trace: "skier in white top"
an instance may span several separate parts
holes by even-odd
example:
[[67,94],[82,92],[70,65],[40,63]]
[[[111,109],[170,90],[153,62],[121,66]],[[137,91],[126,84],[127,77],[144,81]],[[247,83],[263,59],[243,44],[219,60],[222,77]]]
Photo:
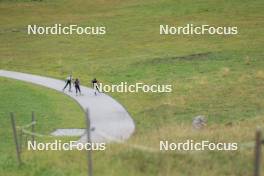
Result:
[[66,79],[66,81],[65,79],[66,84],[63,89],[63,92],[67,87],[68,85],[69,87],[69,92],[71,92],[72,76],[73,75],[69,75]]

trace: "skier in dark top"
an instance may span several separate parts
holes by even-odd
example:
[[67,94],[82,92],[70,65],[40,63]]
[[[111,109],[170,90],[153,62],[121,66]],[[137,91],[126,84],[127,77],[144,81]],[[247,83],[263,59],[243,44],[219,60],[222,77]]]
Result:
[[92,86],[95,92],[94,92],[96,96],[98,91],[99,94],[100,93],[99,88],[99,84],[98,86],[99,83],[95,77],[91,82],[92,82]]
[[63,92],[65,90],[68,85],[69,85],[69,92],[71,92],[72,76],[73,75],[69,75],[66,79],[65,83],[66,81],[66,84],[63,89]]
[[76,96],[78,95],[78,91],[80,96],[81,95],[80,84],[80,82],[78,78],[77,77],[74,83],[76,92]]

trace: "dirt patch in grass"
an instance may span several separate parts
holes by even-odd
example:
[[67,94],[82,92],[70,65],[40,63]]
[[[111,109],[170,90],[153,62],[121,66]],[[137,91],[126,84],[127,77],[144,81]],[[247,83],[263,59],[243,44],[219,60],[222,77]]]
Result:
[[198,53],[189,55],[182,56],[168,57],[156,58],[149,60],[146,61],[142,63],[143,62],[137,63],[135,63],[135,65],[140,64],[140,65],[145,64],[168,64],[173,63],[177,61],[189,61],[200,60],[204,60],[208,59],[211,54],[212,56],[212,52],[206,52],[202,53]]

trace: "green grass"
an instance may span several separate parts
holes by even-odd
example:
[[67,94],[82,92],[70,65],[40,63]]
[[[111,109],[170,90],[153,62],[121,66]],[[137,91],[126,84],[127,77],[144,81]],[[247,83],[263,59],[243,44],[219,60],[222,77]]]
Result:
[[[0,127],[1,140],[0,147],[0,173],[6,173],[3,175],[10,175],[19,174],[16,162],[15,151],[15,144],[14,144],[10,117],[9,113],[12,112],[15,114],[16,124],[18,126],[22,126],[31,122],[31,112],[34,111],[36,116],[36,131],[37,133],[46,135],[58,128],[84,128],[84,123],[85,121],[84,114],[79,106],[74,101],[60,93],[55,91],[12,80],[0,78],[1,85],[0,90],[0,95],[1,99],[0,104],[1,109],[0,114],[0,118],[1,122]],[[23,173],[29,166],[25,166],[21,171],[23,174],[29,174],[30,171]],[[46,140],[41,138],[37,141],[41,141]],[[38,169],[36,172],[40,172]],[[24,161],[24,157],[22,157]]]
[[[136,93],[112,93],[111,95],[123,104],[131,114],[136,123],[136,132],[128,144],[138,144],[156,148],[160,139],[182,140],[192,138],[198,140],[205,139],[243,142],[252,141],[256,126],[263,126],[264,106],[264,74],[263,45],[264,41],[263,30],[263,0],[221,0],[217,1],[203,0],[164,0],[150,1],[129,0],[90,1],[84,0],[70,1],[66,0],[22,1],[11,1],[1,0],[0,5],[0,68],[37,74],[63,79],[71,72],[80,78],[83,85],[89,85],[90,80],[94,77],[107,84],[117,84],[123,81],[130,83],[143,82],[149,84],[173,84],[173,92],[169,94]],[[83,127],[83,113],[79,107],[68,98],[53,91],[14,81],[0,78],[0,102],[1,134],[5,139],[0,144],[1,157],[0,172],[6,175],[86,175],[86,160],[83,152],[25,152],[23,157],[26,163],[22,168],[17,168],[15,164],[14,146],[11,135],[8,112],[15,111],[19,125],[29,122],[31,110],[35,111],[40,122],[38,128],[40,132],[47,133],[56,128],[67,127]],[[110,146],[106,151],[95,153],[95,174],[100,175],[169,175],[252,175],[253,165],[253,149],[234,152],[208,152],[191,155],[185,155],[170,153],[149,153],[115,144]],[[26,31],[27,24],[51,25],[55,23],[85,25],[106,25],[108,34],[104,36],[27,36]],[[232,36],[159,36],[159,24],[184,25],[188,23],[227,26],[238,26],[240,35]],[[208,126],[203,132],[194,132],[190,129],[192,118],[203,113],[208,119]],[[228,124],[235,125],[228,128]]]

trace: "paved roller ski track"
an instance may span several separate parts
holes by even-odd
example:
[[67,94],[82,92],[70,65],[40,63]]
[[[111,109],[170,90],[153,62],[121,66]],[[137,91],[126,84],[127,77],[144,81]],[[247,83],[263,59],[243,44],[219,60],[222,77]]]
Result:
[[[81,86],[82,96],[76,96],[74,92],[71,93],[65,90],[64,94],[69,96],[77,102],[82,107],[84,111],[88,108],[90,113],[90,117],[91,127],[95,129],[91,131],[91,138],[92,142],[102,142],[123,141],[129,138],[133,133],[135,129],[134,121],[132,119],[129,114],[123,106],[111,97],[107,95],[102,93],[95,97],[93,89],[83,86]],[[62,90],[65,84],[65,81],[47,77],[29,74],[17,72],[12,71],[0,70],[0,76],[3,77],[14,79],[38,85],[53,89],[63,93]],[[86,135],[83,135],[79,141],[80,142],[86,142]],[[75,117],[78,118],[85,118],[83,117]]]

